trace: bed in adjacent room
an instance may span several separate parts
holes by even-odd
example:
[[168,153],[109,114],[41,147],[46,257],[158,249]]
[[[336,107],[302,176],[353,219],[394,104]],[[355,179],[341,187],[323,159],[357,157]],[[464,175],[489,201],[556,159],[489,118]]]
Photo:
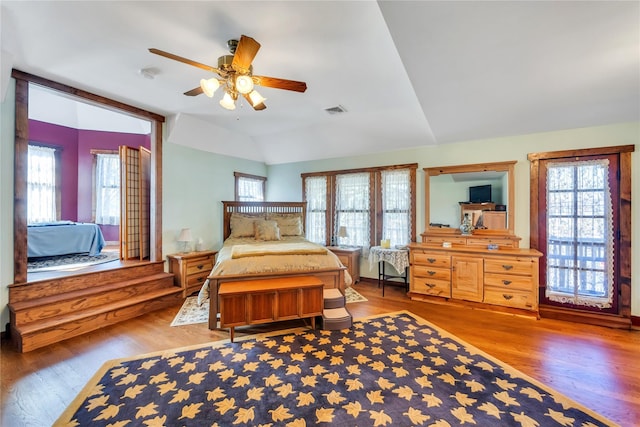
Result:
[[311,242],[305,239],[306,202],[223,202],[223,228],[224,243],[217,255],[216,262],[198,297],[201,301],[211,295],[209,318],[209,329],[217,328],[218,301],[217,290],[223,282],[240,282],[246,280],[298,276],[312,276],[321,280],[326,288],[338,288],[344,293],[345,287],[351,285],[351,277],[336,255],[323,246]]
[[90,223],[80,223],[69,221],[57,221],[51,222],[28,225],[27,247],[28,251],[27,258],[46,257],[74,254],[88,254],[94,256],[99,254],[105,245],[105,241],[101,230],[98,225]]

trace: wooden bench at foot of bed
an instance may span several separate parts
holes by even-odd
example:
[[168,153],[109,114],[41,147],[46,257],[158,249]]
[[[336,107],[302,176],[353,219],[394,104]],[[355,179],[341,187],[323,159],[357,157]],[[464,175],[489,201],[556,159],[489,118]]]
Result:
[[315,316],[322,315],[323,307],[323,293],[324,285],[322,281],[314,277],[306,276],[290,277],[250,280],[239,282],[226,282],[220,285],[218,292],[220,307],[220,328],[230,327],[230,342],[234,341],[234,327],[239,326],[268,323],[276,321],[306,318],[311,318],[311,327],[315,330]]

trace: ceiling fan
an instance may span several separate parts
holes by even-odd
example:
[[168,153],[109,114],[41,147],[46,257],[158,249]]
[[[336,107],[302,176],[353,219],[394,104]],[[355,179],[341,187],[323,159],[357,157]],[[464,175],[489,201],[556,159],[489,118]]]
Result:
[[218,58],[218,68],[195,61],[154,48],[150,48],[149,52],[215,73],[220,77],[214,77],[207,79],[201,79],[200,86],[183,93],[188,96],[196,96],[202,93],[212,98],[215,91],[222,86],[225,93],[219,105],[230,110],[235,110],[235,103],[239,95],[243,96],[255,110],[264,110],[266,107],[264,103],[265,99],[253,87],[260,86],[301,92],[305,92],[307,87],[305,82],[284,79],[272,77],[253,75],[253,68],[251,64],[261,45],[257,41],[250,37],[242,35],[239,41],[234,39],[227,42],[231,55],[224,55]]

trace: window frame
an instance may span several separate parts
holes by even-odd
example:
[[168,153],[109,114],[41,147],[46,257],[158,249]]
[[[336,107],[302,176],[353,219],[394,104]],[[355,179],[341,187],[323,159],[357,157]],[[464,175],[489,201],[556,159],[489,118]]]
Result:
[[[90,149],[90,153],[92,157],[92,222],[97,223],[96,218],[97,220],[97,171],[98,155],[114,155],[119,157],[119,150]],[[118,219],[118,224],[114,224],[115,226],[119,226],[121,221],[121,216]],[[101,225],[113,225],[111,224],[98,224]],[[119,190],[121,190],[121,184]]]
[[[54,164],[55,182],[54,190],[55,210],[55,220],[60,220],[62,216],[62,155],[63,147],[56,145],[42,143],[35,141],[29,141],[27,147],[27,159],[28,157],[28,146],[33,146],[49,148],[54,150],[54,158],[55,166]],[[27,178],[27,186],[28,184],[28,176]],[[28,214],[27,216],[27,224],[28,222]]]
[[234,201],[244,201],[239,198],[241,197],[240,192],[240,183],[242,179],[245,179],[257,181],[261,181],[262,185],[262,201],[266,201],[266,184],[267,178],[262,176],[254,175],[238,172],[234,172]]
[[[546,254],[544,243],[540,233],[545,232],[546,213],[542,211],[545,207],[540,201],[540,197],[547,197],[542,186],[545,168],[540,163],[547,160],[577,159],[597,156],[618,155],[618,171],[615,182],[610,182],[611,186],[618,185],[618,197],[614,200],[612,192],[612,203],[617,205],[619,218],[617,231],[614,236],[615,258],[614,262],[616,270],[614,290],[617,294],[618,299],[616,315],[574,309],[568,306],[559,307],[541,303],[540,312],[543,316],[612,326],[629,325],[631,316],[631,153],[635,150],[635,145],[627,145],[584,149],[566,150],[550,152],[529,153],[527,157],[530,162],[530,247]],[[540,283],[539,287],[540,301],[544,301],[543,297],[547,286],[543,281],[546,264],[543,259],[539,264]]]
[[335,194],[336,175],[341,175],[355,173],[370,173],[370,237],[369,246],[375,246],[382,238],[383,227],[382,222],[382,203],[381,172],[384,171],[398,169],[409,169],[410,191],[411,202],[410,215],[410,231],[409,241],[414,241],[416,234],[416,172],[418,165],[417,163],[349,169],[304,173],[301,174],[302,182],[302,200],[306,200],[306,192],[305,179],[308,177],[323,176],[327,178],[327,196],[326,241],[323,243],[328,246],[334,243],[335,233],[335,209],[336,205]]

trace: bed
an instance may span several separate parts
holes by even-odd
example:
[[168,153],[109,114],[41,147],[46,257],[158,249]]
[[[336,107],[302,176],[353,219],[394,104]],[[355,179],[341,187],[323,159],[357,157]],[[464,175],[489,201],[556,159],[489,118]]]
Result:
[[98,225],[90,223],[80,223],[69,221],[58,221],[52,222],[29,225],[27,237],[27,258],[46,257],[73,254],[88,254],[94,256],[99,254],[105,245],[105,241],[102,232]]
[[200,302],[210,296],[209,329],[217,329],[218,301],[217,290],[223,282],[239,282],[247,280],[299,276],[312,276],[321,280],[326,288],[338,288],[344,293],[345,287],[351,285],[351,277],[336,255],[324,247],[307,241],[304,237],[306,214],[306,202],[239,202],[223,201],[223,231],[224,243],[217,255],[216,262],[207,279],[199,295]]

